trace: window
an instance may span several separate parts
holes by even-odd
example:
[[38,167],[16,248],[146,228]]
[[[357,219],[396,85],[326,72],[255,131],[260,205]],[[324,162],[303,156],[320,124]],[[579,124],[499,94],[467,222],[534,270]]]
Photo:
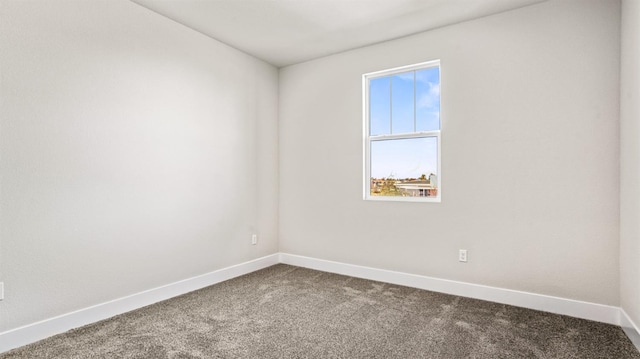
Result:
[[363,75],[364,123],[364,198],[368,200],[381,200],[439,202],[441,197],[440,160],[441,127],[440,110],[440,62],[437,60]]

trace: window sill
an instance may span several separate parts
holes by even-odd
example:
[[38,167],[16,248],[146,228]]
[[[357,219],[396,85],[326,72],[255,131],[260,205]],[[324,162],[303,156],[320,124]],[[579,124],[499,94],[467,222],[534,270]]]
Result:
[[441,203],[441,196],[435,197],[414,197],[392,196],[365,196],[363,200],[370,201],[395,202],[411,202],[434,203]]

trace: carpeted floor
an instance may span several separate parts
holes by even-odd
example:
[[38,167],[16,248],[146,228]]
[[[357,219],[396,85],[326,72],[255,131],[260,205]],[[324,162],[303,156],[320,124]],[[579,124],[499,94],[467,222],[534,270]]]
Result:
[[266,269],[97,323],[80,328],[4,354],[0,358],[304,358],[583,358],[640,359],[640,355],[619,327],[542,312],[332,274],[284,265],[277,265]]

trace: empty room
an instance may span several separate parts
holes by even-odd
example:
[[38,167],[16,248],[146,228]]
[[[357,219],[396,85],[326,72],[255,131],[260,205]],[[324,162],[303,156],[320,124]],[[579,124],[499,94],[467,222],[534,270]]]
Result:
[[640,0],[0,0],[0,358],[640,358]]

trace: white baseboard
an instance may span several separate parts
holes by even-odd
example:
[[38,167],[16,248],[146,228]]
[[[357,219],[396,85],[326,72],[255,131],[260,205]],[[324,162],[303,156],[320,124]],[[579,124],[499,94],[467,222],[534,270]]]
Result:
[[455,281],[405,273],[360,266],[295,255],[280,253],[280,262],[286,264],[377,281],[422,289],[494,302],[559,314],[611,324],[620,325],[620,308],[616,307],[532,293]]
[[260,258],[166,285],[114,300],[55,317],[0,333],[0,353],[82,326],[149,305],[249,273],[277,264],[279,260],[278,253]]
[[640,330],[638,326],[631,319],[628,315],[624,310],[625,309],[620,309],[620,325],[625,333],[640,352]]
[[513,290],[392,271],[282,253],[278,253],[250,261],[128,296],[0,333],[0,353],[85,325],[105,319],[224,281],[280,263],[383,282],[506,304],[549,312],[621,326],[636,347],[640,350],[640,331],[636,325],[621,308],[617,307]]

